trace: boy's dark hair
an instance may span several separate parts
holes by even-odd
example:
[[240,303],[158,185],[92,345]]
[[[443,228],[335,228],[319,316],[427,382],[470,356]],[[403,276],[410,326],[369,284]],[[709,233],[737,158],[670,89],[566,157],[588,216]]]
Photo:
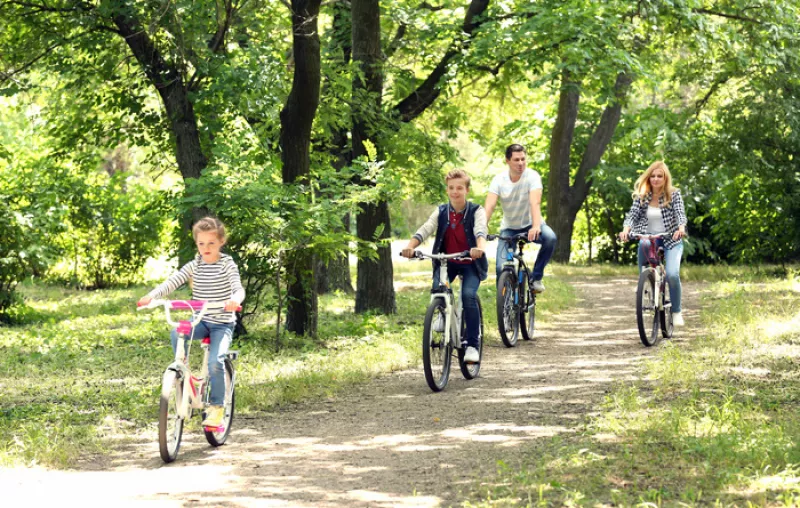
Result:
[[526,153],[526,150],[524,146],[520,144],[511,144],[506,148],[505,155],[506,160],[510,160],[514,152],[521,152]]
[[465,179],[466,188],[469,189],[470,187],[471,179],[467,172],[461,169],[454,169],[447,174],[445,178],[446,183],[453,179]]

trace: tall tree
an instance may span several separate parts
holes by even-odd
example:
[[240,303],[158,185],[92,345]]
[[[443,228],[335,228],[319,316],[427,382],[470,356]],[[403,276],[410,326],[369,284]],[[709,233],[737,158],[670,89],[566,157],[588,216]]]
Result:
[[[318,29],[318,18],[321,0],[291,0],[294,65],[294,73],[291,91],[280,114],[281,124],[280,141],[283,181],[290,184],[306,181],[310,171],[310,144],[312,124],[319,104],[321,73],[320,39]],[[287,329],[298,334],[316,335],[317,313],[317,297],[314,285],[314,258],[310,249],[297,249],[290,254],[287,264],[290,269],[289,303],[287,311]],[[308,185],[308,192],[313,192]]]

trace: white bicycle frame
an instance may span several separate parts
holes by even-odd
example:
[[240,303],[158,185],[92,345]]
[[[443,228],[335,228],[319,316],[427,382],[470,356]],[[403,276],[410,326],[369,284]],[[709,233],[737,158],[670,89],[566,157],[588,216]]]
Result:
[[[458,259],[465,259],[464,253],[448,254],[426,254],[418,251],[418,257],[440,260],[439,273],[440,288],[444,284],[446,291],[436,291],[431,294],[431,302],[438,298],[443,298],[445,302],[445,329],[450,331],[449,336],[451,344],[457,349],[462,349],[462,345],[460,339],[460,333],[463,317],[463,294],[454,303],[455,296],[452,291],[447,276],[447,260]],[[463,291],[463,283],[458,290]]]
[[[191,324],[192,334],[189,339],[189,351],[185,351],[185,334],[179,332],[176,347],[174,361],[166,368],[164,376],[171,371],[175,371],[183,381],[182,398],[176,413],[181,418],[188,419],[191,415],[191,409],[200,409],[204,408],[203,395],[205,385],[208,381],[208,368],[209,344],[201,343],[201,348],[205,351],[199,378],[193,374],[188,364],[187,358],[190,351],[195,328],[209,310],[224,309],[225,303],[206,302],[199,311],[195,311]],[[171,319],[170,310],[171,300],[153,300],[147,305],[137,308],[137,310],[148,309],[163,306],[167,322],[172,326],[177,328],[180,324]],[[227,386],[225,392],[228,398]],[[184,301],[189,308],[189,303]]]

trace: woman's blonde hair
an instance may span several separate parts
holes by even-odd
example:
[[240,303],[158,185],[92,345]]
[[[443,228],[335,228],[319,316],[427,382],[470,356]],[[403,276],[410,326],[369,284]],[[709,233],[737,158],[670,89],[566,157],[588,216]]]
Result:
[[671,174],[666,164],[662,161],[654,161],[648,168],[635,182],[633,196],[635,198],[644,199],[652,190],[649,180],[650,177],[655,170],[660,169],[664,172],[664,197],[667,204],[671,203],[673,193],[676,188],[672,184]]
[[470,189],[471,178],[465,170],[459,169],[455,169],[450,171],[449,171],[445,178],[446,183],[453,179],[461,179],[465,180],[466,189]]
[[197,236],[200,232],[215,232],[217,235],[220,241],[224,243],[227,239],[225,226],[221,221],[213,217],[209,216],[202,218],[195,223],[192,229],[193,238],[196,240]]

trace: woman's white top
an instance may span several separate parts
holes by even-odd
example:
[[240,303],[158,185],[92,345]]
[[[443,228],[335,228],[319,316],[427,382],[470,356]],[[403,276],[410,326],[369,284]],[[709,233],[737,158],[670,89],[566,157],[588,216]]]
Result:
[[647,229],[648,234],[658,234],[665,233],[666,231],[660,207],[656,206],[648,206],[647,211],[648,228]]

